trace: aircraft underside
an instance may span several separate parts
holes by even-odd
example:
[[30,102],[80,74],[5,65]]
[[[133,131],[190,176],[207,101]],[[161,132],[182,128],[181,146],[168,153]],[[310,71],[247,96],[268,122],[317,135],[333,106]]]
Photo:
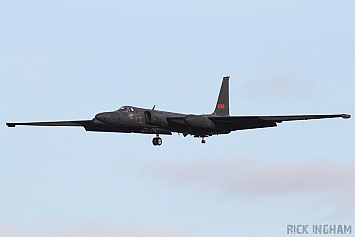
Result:
[[86,131],[107,132],[129,133],[152,134],[157,135],[153,138],[152,142],[154,146],[158,146],[162,145],[162,138],[158,135],[172,135],[173,132],[181,134],[185,137],[189,135],[202,138],[201,143],[206,143],[205,137],[208,137],[213,135],[222,134],[228,134],[232,131],[228,130],[218,130],[195,128],[187,128],[181,125],[178,130],[176,127],[170,128],[164,128],[154,127],[148,128],[132,127],[120,125],[113,125],[99,124],[93,120],[92,124],[86,124],[84,127]]

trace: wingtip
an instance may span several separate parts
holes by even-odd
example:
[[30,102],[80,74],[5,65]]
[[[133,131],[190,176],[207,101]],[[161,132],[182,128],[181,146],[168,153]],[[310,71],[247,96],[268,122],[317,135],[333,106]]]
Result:
[[7,123],[5,124],[9,127],[15,127],[17,125],[14,123]]
[[352,116],[349,114],[343,114],[340,116],[344,119],[348,119]]

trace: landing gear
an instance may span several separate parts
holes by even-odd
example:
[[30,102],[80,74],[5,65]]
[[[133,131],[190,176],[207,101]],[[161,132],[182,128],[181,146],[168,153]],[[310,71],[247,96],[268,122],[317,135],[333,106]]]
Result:
[[153,138],[152,142],[154,146],[158,146],[162,145],[162,140],[157,133],[157,136]]
[[198,137],[202,138],[201,143],[204,144],[206,143],[205,137],[211,136],[213,136],[209,134],[199,135],[198,134],[193,136],[196,138],[198,138]]

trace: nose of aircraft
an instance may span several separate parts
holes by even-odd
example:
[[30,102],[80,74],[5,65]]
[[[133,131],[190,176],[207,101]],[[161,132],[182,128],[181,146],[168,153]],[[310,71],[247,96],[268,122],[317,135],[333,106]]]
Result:
[[102,112],[104,113],[99,113],[95,115],[95,118],[100,121],[106,123],[104,122],[108,122],[109,117],[109,113],[107,112]]

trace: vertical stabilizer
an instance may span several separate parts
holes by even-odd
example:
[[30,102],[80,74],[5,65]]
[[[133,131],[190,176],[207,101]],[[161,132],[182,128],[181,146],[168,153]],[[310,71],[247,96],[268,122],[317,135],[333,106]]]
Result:
[[212,113],[213,115],[224,116],[229,116],[229,80],[230,76],[226,76],[224,77],[223,78],[222,83],[216,106],[214,112]]

